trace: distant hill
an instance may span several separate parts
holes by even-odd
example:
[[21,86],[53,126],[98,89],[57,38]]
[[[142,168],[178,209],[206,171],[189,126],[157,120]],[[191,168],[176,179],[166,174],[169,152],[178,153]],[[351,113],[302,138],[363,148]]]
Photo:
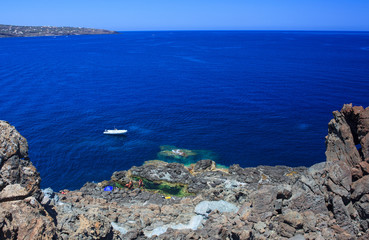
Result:
[[0,24],[0,38],[5,37],[27,37],[48,36],[52,36],[75,35],[84,35],[107,34],[117,34],[118,32],[100,29],[87,28],[73,27],[62,27],[40,26],[24,26],[4,25]]

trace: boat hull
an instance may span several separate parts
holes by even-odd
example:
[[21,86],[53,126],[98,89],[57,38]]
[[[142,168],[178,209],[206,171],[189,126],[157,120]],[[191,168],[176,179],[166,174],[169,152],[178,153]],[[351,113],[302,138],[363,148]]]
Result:
[[128,131],[126,130],[107,130],[103,132],[103,134],[108,135],[121,135],[126,133]]

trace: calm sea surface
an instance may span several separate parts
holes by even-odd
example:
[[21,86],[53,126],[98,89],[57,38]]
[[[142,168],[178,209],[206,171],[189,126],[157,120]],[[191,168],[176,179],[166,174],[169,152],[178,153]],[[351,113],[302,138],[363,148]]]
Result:
[[[325,145],[324,140],[332,111],[341,109],[344,103],[369,106],[369,32],[332,32],[210,31],[180,32],[123,32],[118,35],[19,38],[0,39],[0,119],[10,121],[28,141],[30,158],[41,174],[43,187],[51,187],[55,190],[66,188],[73,189],[81,187],[86,181],[100,181],[109,178],[114,171],[126,169],[157,157],[160,145],[173,145],[182,148],[212,151],[218,155],[217,162],[226,165],[237,163],[243,166],[271,165],[308,166],[325,160]],[[115,127],[128,130],[128,134],[124,137],[102,135],[103,130]]]

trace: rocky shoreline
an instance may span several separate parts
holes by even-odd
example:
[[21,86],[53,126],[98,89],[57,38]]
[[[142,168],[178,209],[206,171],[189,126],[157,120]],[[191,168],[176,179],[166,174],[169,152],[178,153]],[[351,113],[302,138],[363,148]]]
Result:
[[118,32],[101,29],[86,28],[76,27],[63,27],[41,26],[26,26],[4,25],[0,24],[0,38],[11,37],[30,37],[51,36],[55,36],[78,35],[85,35],[108,34],[117,34]]
[[[28,157],[28,142],[7,122],[0,120],[0,239],[295,239],[369,239],[369,108],[355,107],[348,104],[339,111],[332,112],[334,117],[328,124],[328,134],[326,138],[326,161],[309,167],[263,166],[252,168],[242,168],[238,165],[233,165],[226,169],[217,167],[215,162],[209,159],[203,159],[189,166],[174,162],[150,161],[141,166],[134,166],[130,170],[114,172],[110,180],[99,183],[86,183],[80,190],[55,192],[50,189],[40,190],[40,176]],[[190,152],[174,148],[170,155],[176,157],[186,157]],[[133,186],[130,190],[125,185],[133,180]],[[137,185],[140,179],[144,182],[145,188]]]

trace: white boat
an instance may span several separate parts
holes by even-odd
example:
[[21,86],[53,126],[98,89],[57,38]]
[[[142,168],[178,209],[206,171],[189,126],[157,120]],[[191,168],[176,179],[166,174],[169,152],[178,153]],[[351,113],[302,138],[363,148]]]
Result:
[[128,131],[126,130],[119,130],[115,128],[116,129],[110,130],[106,130],[105,128],[105,132],[104,130],[103,134],[112,135],[119,135],[124,134]]

